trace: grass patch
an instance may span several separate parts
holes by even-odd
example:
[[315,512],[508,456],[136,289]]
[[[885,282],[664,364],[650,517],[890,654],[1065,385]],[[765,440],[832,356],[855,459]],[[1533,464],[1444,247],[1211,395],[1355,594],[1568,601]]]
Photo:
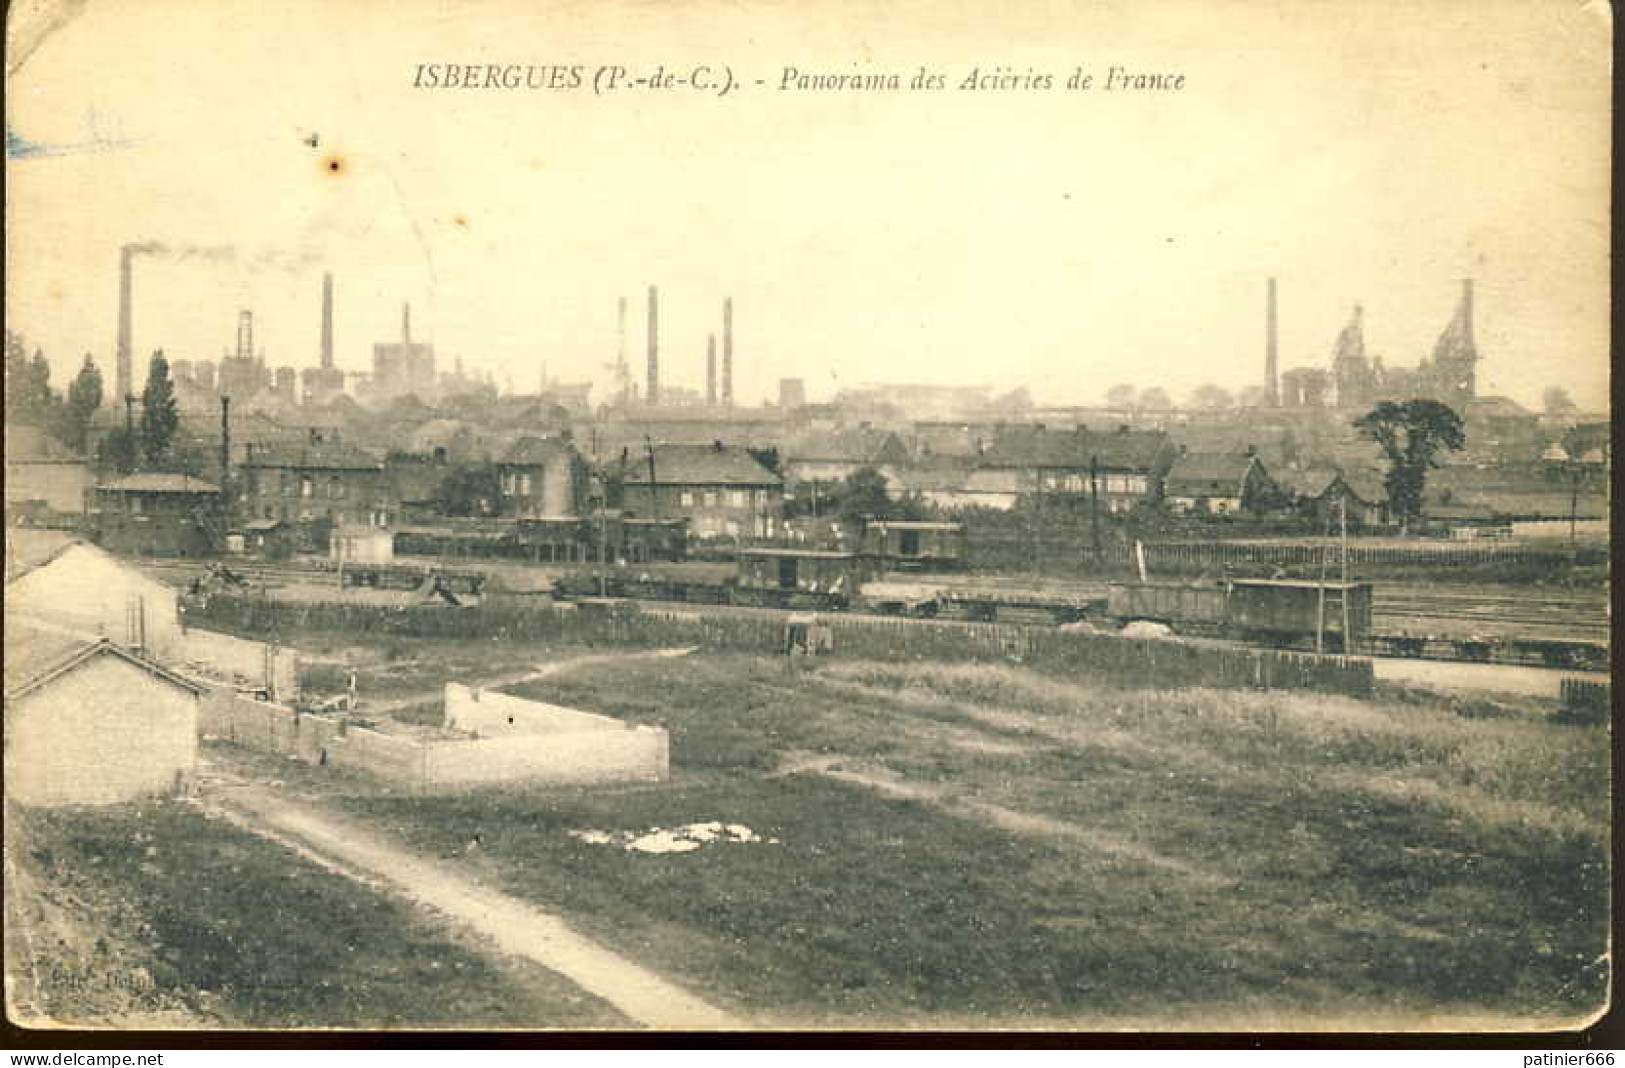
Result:
[[[47,944],[35,956],[49,965],[41,978],[41,1007],[59,1023],[88,1023],[121,1003],[124,1011],[155,1006],[182,1009],[217,1026],[370,1028],[483,1026],[536,1027],[611,1026],[621,1021],[614,1011],[545,970],[493,962],[422,912],[183,803],[151,803],[98,808],[11,811],[7,834],[41,901],[16,903],[25,916],[52,907],[59,923],[88,932],[81,952],[64,954]],[[78,961],[84,967],[51,973],[51,962]],[[112,996],[131,986],[143,993],[136,1001]]]

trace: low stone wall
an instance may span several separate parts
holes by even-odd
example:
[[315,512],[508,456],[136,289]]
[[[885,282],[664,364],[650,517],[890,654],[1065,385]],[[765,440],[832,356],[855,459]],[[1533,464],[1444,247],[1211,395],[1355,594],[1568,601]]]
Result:
[[[542,705],[577,718],[574,723],[594,721],[587,729],[569,728],[570,718],[559,721],[566,729],[499,737],[443,739],[400,737],[348,723],[336,717],[304,713],[216,686],[203,698],[198,727],[203,736],[319,765],[362,771],[412,791],[428,793],[471,786],[523,782],[556,785],[584,785],[634,781],[662,781],[669,775],[669,738],[666,731],[651,727],[629,727],[613,719]],[[531,710],[531,717],[551,717],[553,713]],[[527,706],[535,703],[506,698]]]
[[168,658],[214,678],[231,681],[244,687],[265,690],[279,699],[291,700],[298,694],[298,658],[295,650],[193,627],[186,629],[168,651]]

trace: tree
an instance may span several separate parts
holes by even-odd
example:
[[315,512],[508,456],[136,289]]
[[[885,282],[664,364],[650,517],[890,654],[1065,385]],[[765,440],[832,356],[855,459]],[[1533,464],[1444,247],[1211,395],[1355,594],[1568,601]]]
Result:
[[1160,387],[1153,387],[1143,391],[1139,397],[1139,407],[1146,409],[1161,410],[1171,409],[1174,405],[1168,391]]
[[1555,386],[1547,388],[1543,394],[1543,401],[1544,409],[1548,415],[1557,416],[1564,416],[1577,411],[1577,406],[1565,389]]
[[489,517],[499,514],[501,499],[501,487],[499,475],[493,464],[469,464],[457,466],[445,476],[435,493],[436,506],[441,515],[453,517]]
[[168,455],[179,424],[179,415],[167,360],[160,349],[151,358],[147,382],[142,394],[138,436],[141,454],[149,465],[158,466]]
[[1192,393],[1192,403],[1194,407],[1205,409],[1224,409],[1232,407],[1234,403],[1234,399],[1230,392],[1216,385],[1210,384],[1203,384],[1195,389]]
[[59,403],[50,386],[50,367],[42,352],[36,349],[32,360],[27,357],[26,344],[21,335],[7,331],[5,338],[4,388],[6,418],[41,427],[55,427]]
[[1116,408],[1130,408],[1134,406],[1138,392],[1134,386],[1127,384],[1119,384],[1108,389],[1105,396],[1107,405]]
[[1353,422],[1363,435],[1378,444],[1389,464],[1385,485],[1391,509],[1408,527],[1408,521],[1421,515],[1427,473],[1429,469],[1440,466],[1436,455],[1442,450],[1456,451],[1464,447],[1466,438],[1461,417],[1446,405],[1430,399],[1415,399],[1403,402],[1383,401]]
[[105,435],[100,442],[96,457],[98,468],[115,470],[122,474],[127,474],[135,470],[139,457],[139,444],[137,436],[126,432],[122,427]]
[[101,375],[90,355],[86,354],[81,370],[69,386],[63,419],[63,437],[65,442],[76,450],[84,451],[90,421],[101,405],[103,396],[103,383]]

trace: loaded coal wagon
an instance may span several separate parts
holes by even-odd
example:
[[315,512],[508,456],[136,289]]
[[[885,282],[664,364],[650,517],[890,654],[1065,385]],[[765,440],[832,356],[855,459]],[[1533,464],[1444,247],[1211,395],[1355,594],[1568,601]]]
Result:
[[1210,583],[1151,582],[1116,584],[1109,589],[1107,613],[1114,622],[1153,621],[1165,624],[1182,633],[1213,635],[1284,645],[1314,642],[1318,633],[1329,648],[1344,648],[1345,616],[1352,641],[1359,642],[1371,633],[1372,589],[1370,583],[1281,579],[1237,579]]

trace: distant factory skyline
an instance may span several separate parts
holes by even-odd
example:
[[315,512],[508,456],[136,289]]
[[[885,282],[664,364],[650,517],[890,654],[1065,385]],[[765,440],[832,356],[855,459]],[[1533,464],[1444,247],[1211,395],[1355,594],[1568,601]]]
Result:
[[[88,351],[114,380],[121,247],[137,245],[130,339],[138,380],[153,348],[181,360],[213,360],[232,349],[239,309],[250,309],[269,364],[313,369],[321,361],[323,272],[334,274],[332,353],[343,372],[370,372],[374,344],[396,340],[403,302],[441,361],[533,393],[542,377],[595,383],[595,401],[614,398],[618,301],[627,301],[626,364],[644,389],[647,289],[659,287],[659,386],[705,393],[731,355],[735,405],[775,398],[779,378],[803,378],[811,402],[865,381],[912,381],[1028,388],[1040,404],[1093,404],[1115,383],[1165,387],[1179,402],[1206,382],[1234,391],[1264,384],[1266,278],[1275,277],[1278,368],[1328,367],[1352,306],[1362,304],[1365,350],[1390,366],[1413,367],[1434,351],[1466,277],[1476,279],[1478,391],[1535,407],[1550,384],[1599,410],[1608,400],[1607,34],[1590,9],[1504,3],[1482,20],[1457,7],[1375,3],[1334,28],[1314,11],[1287,11],[1230,42],[1190,4],[1152,11],[1108,2],[1070,16],[1063,34],[1041,4],[986,15],[986,33],[917,34],[909,54],[874,61],[970,69],[970,40],[1013,69],[1071,69],[1084,59],[1141,58],[1185,73],[1183,90],[1107,97],[1057,93],[865,96],[743,90],[729,97],[413,91],[407,59],[455,53],[506,59],[543,41],[566,62],[604,60],[607,44],[561,10],[471,20],[410,4],[385,28],[364,13],[296,3],[281,14],[229,0],[213,6],[87,7],[24,57],[9,86],[8,324],[48,354],[60,385]],[[693,40],[712,62],[785,64],[848,56],[885,18],[850,4],[839,18],[698,8],[645,12],[651,41]],[[616,63],[674,62],[633,39],[614,43]],[[241,29],[200,51],[190,43],[224,18]],[[732,298],[732,353],[724,351],[723,301]],[[196,89],[231,85],[230,102]]]

